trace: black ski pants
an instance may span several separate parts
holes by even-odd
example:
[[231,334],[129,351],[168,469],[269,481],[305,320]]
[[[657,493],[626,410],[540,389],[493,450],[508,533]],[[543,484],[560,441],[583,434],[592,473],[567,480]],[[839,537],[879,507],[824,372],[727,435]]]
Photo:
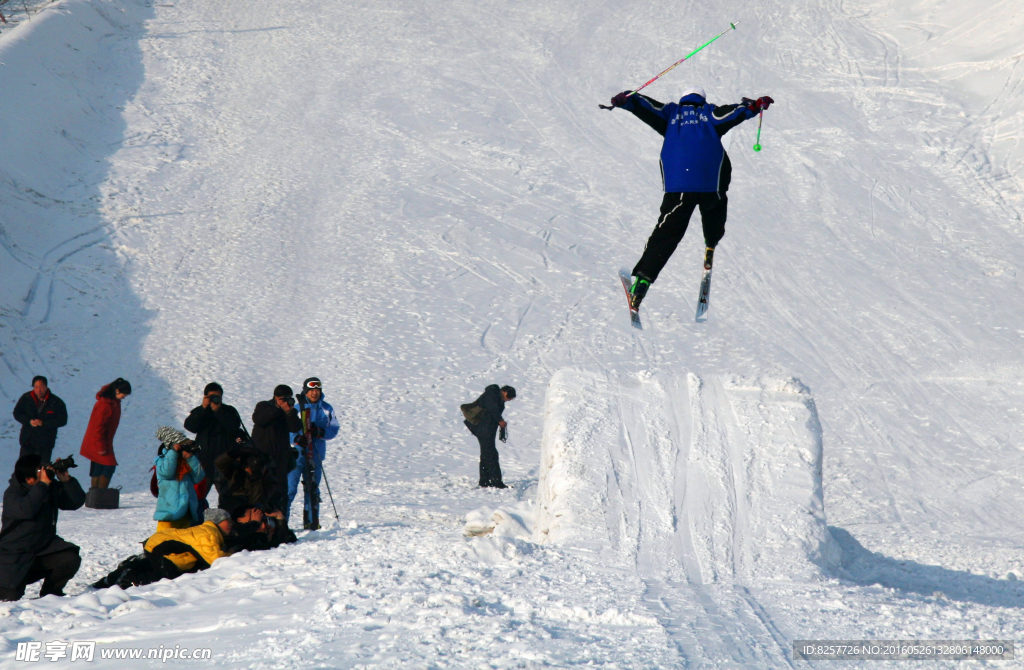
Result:
[[689,193],[667,192],[664,196],[658,223],[648,240],[643,255],[632,271],[633,276],[643,276],[654,282],[682,239],[687,229],[689,221],[695,209],[699,207],[702,221],[705,245],[714,248],[724,236],[728,199],[726,193]]
[[480,447],[479,478],[479,487],[489,487],[503,485],[502,476],[499,461],[499,456],[496,445],[497,424],[481,425],[473,426],[467,422],[465,422],[473,434],[477,437]]
[[81,565],[81,560],[78,547],[73,547],[52,553],[39,556],[35,558],[25,578],[17,589],[8,589],[0,587],[0,601],[13,601],[21,599],[24,595],[27,585],[43,579],[40,597],[52,594],[63,596],[63,589],[70,580],[74,577]]

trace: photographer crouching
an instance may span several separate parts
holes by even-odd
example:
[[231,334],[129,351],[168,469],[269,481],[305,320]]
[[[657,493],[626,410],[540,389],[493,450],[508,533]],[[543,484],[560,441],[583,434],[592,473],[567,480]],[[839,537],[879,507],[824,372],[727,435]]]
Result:
[[60,538],[56,533],[58,510],[75,510],[83,506],[86,495],[78,481],[67,472],[70,467],[77,467],[71,457],[44,465],[39,454],[26,454],[18,459],[9,487],[4,494],[0,535],[0,601],[14,601],[23,597],[28,584],[44,579],[39,597],[52,595],[64,596],[63,588],[77,572],[81,564],[79,547]]

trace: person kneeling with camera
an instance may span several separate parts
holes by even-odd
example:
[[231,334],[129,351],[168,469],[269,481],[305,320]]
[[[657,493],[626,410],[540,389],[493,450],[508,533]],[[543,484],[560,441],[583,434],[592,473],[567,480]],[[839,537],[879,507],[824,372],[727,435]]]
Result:
[[60,538],[55,531],[59,510],[75,510],[81,508],[85,502],[86,495],[78,481],[68,473],[68,469],[77,466],[71,457],[44,465],[38,454],[26,454],[18,459],[10,484],[3,497],[2,524],[0,531],[0,600],[9,601],[18,600],[23,597],[28,584],[44,579],[39,597],[51,595],[64,596],[63,588],[77,572],[81,564],[79,547]]

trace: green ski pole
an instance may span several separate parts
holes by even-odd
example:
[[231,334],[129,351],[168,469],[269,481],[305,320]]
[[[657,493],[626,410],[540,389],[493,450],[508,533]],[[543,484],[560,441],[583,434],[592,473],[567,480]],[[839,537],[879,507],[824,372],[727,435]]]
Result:
[[761,110],[759,114],[759,121],[757,133],[757,138],[755,143],[753,146],[753,150],[756,152],[760,152],[762,148],[760,141],[761,127],[763,119],[763,110]]

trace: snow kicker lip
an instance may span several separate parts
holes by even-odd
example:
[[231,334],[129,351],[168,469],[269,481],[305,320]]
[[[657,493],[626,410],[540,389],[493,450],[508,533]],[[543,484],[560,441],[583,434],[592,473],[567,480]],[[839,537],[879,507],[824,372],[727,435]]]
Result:
[[635,563],[640,574],[654,576],[683,573],[692,584],[741,583],[778,576],[811,578],[838,565],[840,552],[828,530],[823,506],[821,430],[811,392],[797,380],[693,375],[626,375],[616,378],[565,369],[554,374],[547,391],[535,540],[589,546],[597,550],[610,546]]
[[612,562],[624,562],[634,570],[641,588],[637,595],[687,661],[695,667],[783,667],[791,664],[786,639],[757,595],[772,580],[812,582],[837,565],[841,554],[827,527],[823,508],[821,428],[810,392],[796,380],[640,373],[616,375],[563,370],[556,372],[547,390],[535,538],[595,552],[613,552]]

